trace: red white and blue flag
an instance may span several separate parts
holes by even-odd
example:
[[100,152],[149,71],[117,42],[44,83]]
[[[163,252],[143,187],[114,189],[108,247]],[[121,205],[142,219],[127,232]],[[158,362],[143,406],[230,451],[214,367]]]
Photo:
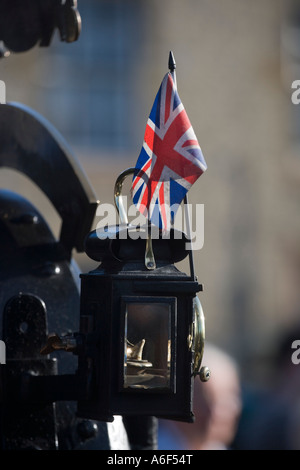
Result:
[[132,185],[132,193],[133,201],[139,211],[144,215],[154,224],[164,230],[170,230],[171,223],[173,223],[175,214],[186,193],[207,167],[200,147],[186,112],[180,99],[171,73],[169,72],[164,77],[154,102],[146,127],[143,145],[136,164]]

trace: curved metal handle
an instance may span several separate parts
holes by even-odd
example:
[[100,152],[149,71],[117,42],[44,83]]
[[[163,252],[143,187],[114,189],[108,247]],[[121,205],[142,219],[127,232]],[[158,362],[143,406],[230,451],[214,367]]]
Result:
[[135,170],[135,168],[129,168],[125,170],[118,176],[118,177],[115,183],[114,190],[114,198],[116,207],[120,218],[121,224],[128,224],[128,220],[126,210],[125,212],[123,201],[122,194],[121,194],[124,181],[128,175],[133,174],[134,174]]
[[[136,168],[128,168],[121,173],[118,177],[115,183],[114,190],[114,198],[116,207],[120,218],[121,224],[128,224],[127,214],[124,207],[122,195],[122,189],[124,181],[129,174],[134,174]],[[156,264],[153,251],[152,245],[151,234],[149,229],[146,241],[145,261],[145,265],[148,270],[153,270],[156,268]]]
[[195,316],[194,327],[194,361],[193,376],[199,375],[201,380],[205,382],[210,379],[210,369],[206,366],[200,368],[202,362],[204,350],[205,338],[205,319],[201,303],[198,297],[195,295],[194,302],[194,312]]

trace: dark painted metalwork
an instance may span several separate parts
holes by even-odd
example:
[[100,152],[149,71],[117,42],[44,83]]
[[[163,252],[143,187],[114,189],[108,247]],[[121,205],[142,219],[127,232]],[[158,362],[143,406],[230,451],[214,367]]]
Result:
[[28,50],[38,44],[40,46],[49,46],[51,42],[55,29],[58,29],[61,41],[72,42],[78,39],[81,29],[81,18],[77,6],[77,0],[65,0],[65,2],[58,0],[2,0],[0,8],[0,38],[8,50],[15,52],[23,52]]
[[[60,240],[56,240],[44,218],[32,204],[17,193],[0,189],[0,336],[6,344],[6,365],[0,366],[0,447],[4,449],[74,449],[89,448],[110,449],[109,439],[105,423],[83,420],[76,416],[76,401],[81,394],[76,374],[77,364],[76,356],[57,351],[51,356],[42,356],[39,351],[45,343],[49,332],[57,331],[63,334],[79,330],[79,307],[80,303],[79,270],[70,257],[72,248],[82,249],[85,230],[89,232],[97,202],[89,184],[61,136],[41,116],[29,109],[19,105],[0,105],[0,166],[12,168],[25,174],[34,181],[49,198],[63,219]],[[93,427],[93,433],[88,435],[81,431],[84,426]],[[79,232],[74,236],[68,226],[69,221]]]
[[[83,251],[84,238],[88,232],[93,221],[98,202],[93,191],[67,143],[54,127],[42,116],[30,108],[16,103],[0,105],[0,167],[7,167],[17,170],[26,175],[42,189],[58,212],[62,219],[62,223],[60,239],[61,244],[70,255],[73,246],[79,251]],[[18,226],[15,231],[19,231]]]

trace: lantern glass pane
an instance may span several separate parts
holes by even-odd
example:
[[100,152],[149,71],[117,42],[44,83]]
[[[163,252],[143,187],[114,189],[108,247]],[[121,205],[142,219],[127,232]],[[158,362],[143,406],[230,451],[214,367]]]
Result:
[[138,389],[170,389],[171,361],[172,361],[171,354],[172,349],[171,340],[171,305],[167,303],[154,302],[148,303],[138,302],[126,303],[125,322],[125,340],[124,363],[124,387]]

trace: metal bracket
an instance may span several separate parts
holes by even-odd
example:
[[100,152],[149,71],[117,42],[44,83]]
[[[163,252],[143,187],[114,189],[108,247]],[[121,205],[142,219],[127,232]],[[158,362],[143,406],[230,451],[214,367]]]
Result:
[[17,170],[26,175],[46,194],[62,219],[60,241],[68,254],[74,247],[80,252],[84,251],[84,240],[91,227],[95,214],[96,209],[99,203],[91,186],[79,163],[61,134],[42,116],[30,108],[18,103],[0,104],[0,167],[6,167]]

